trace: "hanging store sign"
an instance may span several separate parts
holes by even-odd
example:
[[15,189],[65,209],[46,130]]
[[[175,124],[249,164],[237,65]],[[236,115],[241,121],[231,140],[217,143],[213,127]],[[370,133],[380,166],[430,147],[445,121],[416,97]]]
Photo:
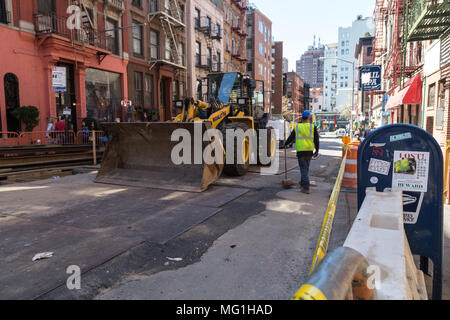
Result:
[[364,87],[364,91],[382,90],[381,89],[381,66],[377,65],[369,65],[360,67],[359,68],[360,79],[359,84],[359,90],[362,90],[362,84]]
[[52,72],[52,87],[53,91],[58,92],[66,92],[67,90],[67,83],[66,68],[64,67],[53,67]]

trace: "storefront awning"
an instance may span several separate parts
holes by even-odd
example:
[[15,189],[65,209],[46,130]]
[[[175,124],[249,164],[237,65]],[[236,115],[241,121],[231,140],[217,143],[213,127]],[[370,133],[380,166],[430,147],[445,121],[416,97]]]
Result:
[[400,91],[392,96],[391,96],[386,105],[386,110],[394,108],[404,104],[422,104],[422,78],[420,73],[410,80],[405,84],[405,88]]

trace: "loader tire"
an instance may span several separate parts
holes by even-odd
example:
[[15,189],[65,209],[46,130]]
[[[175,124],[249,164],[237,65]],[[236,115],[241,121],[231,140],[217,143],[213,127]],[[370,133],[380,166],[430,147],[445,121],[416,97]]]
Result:
[[[249,169],[250,149],[248,143],[248,139],[242,143],[246,144],[245,149],[245,153],[242,154],[245,159],[244,164],[238,164],[238,152],[237,145],[239,139],[235,138],[234,145],[234,162],[231,164],[225,163],[224,169],[224,173],[229,176],[243,176],[247,174]],[[231,123],[226,125],[222,128],[223,140],[223,145],[227,153],[226,129],[236,130],[240,129],[245,132],[249,129],[247,125],[240,123]],[[245,146],[239,146],[243,148]]]
[[[266,152],[265,156],[271,158],[274,156],[277,150],[276,146],[277,142],[276,137],[271,131],[275,129],[271,127],[267,127],[267,138],[266,142],[268,147],[266,148]],[[269,166],[271,165],[271,161],[268,163],[263,164],[260,158],[260,152],[259,137],[258,139],[258,164],[261,165],[265,166]]]

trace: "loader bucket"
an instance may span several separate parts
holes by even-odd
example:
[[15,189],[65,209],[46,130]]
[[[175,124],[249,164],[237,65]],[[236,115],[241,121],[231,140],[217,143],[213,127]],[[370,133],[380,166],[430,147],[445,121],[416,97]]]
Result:
[[[200,192],[204,191],[219,178],[223,170],[223,165],[209,165],[205,164],[202,156],[201,164],[194,164],[194,126],[197,126],[197,133],[201,129],[202,136],[205,131],[212,127],[209,123],[109,123],[103,125],[111,140],[108,145],[102,161],[101,168],[94,182],[129,186],[193,192]],[[173,163],[171,156],[173,148],[181,141],[171,142],[172,133],[178,129],[185,129],[190,133],[192,154],[190,164],[177,165]],[[201,142],[203,152],[210,142]]]

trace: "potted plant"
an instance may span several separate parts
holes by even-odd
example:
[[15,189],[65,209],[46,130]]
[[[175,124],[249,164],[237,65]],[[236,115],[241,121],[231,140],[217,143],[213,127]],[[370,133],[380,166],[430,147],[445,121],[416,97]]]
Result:
[[21,108],[17,108],[12,111],[12,115],[18,120],[22,123],[25,124],[25,132],[32,132],[35,127],[39,124],[39,120],[38,119],[40,114],[39,109],[34,106],[22,106]]

